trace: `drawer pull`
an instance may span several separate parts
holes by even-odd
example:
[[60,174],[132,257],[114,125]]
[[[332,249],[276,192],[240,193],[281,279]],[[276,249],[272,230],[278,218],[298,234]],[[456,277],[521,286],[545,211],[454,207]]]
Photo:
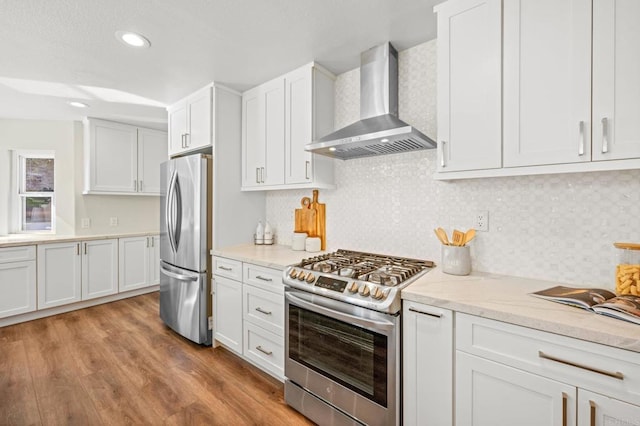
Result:
[[257,350],[265,354],[271,356],[273,352],[272,351],[268,351],[264,349],[260,346],[260,345],[256,347],[256,351]]
[[596,426],[596,406],[594,402],[590,400],[589,399],[590,411],[590,426]]
[[272,312],[270,311],[266,311],[259,307],[256,307],[255,310],[263,314],[268,315],[272,315]]
[[256,279],[257,279],[268,282],[272,282],[274,280],[271,278],[265,277],[258,275],[257,274]]
[[567,426],[567,403],[568,395],[564,392],[562,392],[562,426]]
[[624,379],[623,373],[619,372],[612,372],[580,364],[571,361],[565,360],[548,355],[541,351],[539,351],[538,354],[540,358],[546,359],[567,365],[579,368],[600,374],[620,380]]
[[223,270],[226,271],[231,271],[234,269],[232,268],[231,268],[223,266],[218,266],[218,268]]
[[409,310],[411,312],[429,316],[437,318],[441,318],[443,316],[440,314],[435,314],[421,311],[410,307]]

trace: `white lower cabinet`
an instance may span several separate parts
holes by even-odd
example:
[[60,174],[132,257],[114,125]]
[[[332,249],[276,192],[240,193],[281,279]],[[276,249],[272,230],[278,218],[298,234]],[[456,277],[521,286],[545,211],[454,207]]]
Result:
[[215,340],[252,363],[280,380],[284,380],[284,290],[282,280],[282,271],[222,257],[213,257],[214,283],[213,303],[214,309],[214,334]]
[[122,292],[159,284],[159,235],[147,236],[120,238],[118,245],[119,245],[118,256],[119,260],[118,265],[119,270],[118,291]]
[[45,244],[37,245],[38,257],[37,268],[38,274],[38,309],[48,308],[118,293],[118,240],[114,239]]
[[36,250],[35,246],[22,246],[20,247],[0,249],[0,318],[16,315],[29,312],[36,310]]
[[403,425],[452,425],[453,418],[453,312],[448,310],[406,301],[403,304],[402,328],[403,338]]
[[578,426],[640,426],[640,406],[622,402],[612,398],[582,389],[578,389]]

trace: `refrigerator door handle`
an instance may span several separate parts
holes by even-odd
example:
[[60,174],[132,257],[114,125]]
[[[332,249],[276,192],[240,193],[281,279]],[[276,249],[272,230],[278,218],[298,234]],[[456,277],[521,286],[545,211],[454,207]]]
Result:
[[180,185],[180,180],[179,182],[177,170],[173,189],[174,195],[172,199],[173,203],[174,203],[175,215],[174,219],[172,220],[174,247],[175,247],[174,251],[177,251],[178,246],[180,245],[180,241],[182,225],[182,199]]
[[168,239],[173,252],[176,253],[176,245],[174,240],[173,207],[174,191],[174,187],[177,177],[177,171],[174,170],[171,177],[167,193],[167,198],[165,208],[165,214],[167,225]]
[[161,266],[160,270],[163,274],[175,279],[182,281],[196,281],[199,279],[198,276],[193,276],[181,274],[178,274],[170,271]]

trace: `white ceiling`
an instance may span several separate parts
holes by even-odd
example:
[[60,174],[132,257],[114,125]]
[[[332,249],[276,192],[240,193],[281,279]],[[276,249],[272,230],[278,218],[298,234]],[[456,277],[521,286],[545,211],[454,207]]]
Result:
[[[165,107],[213,80],[241,91],[314,60],[337,74],[358,67],[360,52],[388,40],[400,51],[434,38],[436,25],[432,7],[443,0],[0,0],[0,118],[77,119],[84,115],[162,127],[167,125]],[[151,41],[151,49],[139,50],[126,47],[114,37],[117,30],[138,31]],[[81,111],[65,103],[73,99],[89,103],[91,107]]]

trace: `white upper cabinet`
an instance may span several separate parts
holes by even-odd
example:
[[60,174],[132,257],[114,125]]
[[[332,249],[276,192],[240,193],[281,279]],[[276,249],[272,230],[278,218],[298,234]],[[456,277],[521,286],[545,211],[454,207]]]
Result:
[[213,146],[213,85],[210,84],[194,93],[186,98],[167,108],[168,112],[169,128],[169,156],[175,156]]
[[142,128],[126,124],[107,121],[90,118],[84,121],[85,130],[84,151],[85,167],[85,194],[119,194],[158,195],[160,191],[159,167],[161,162],[166,160],[167,154],[166,146],[167,142],[167,133],[157,130]]
[[438,172],[498,168],[502,166],[501,151],[502,147],[501,124],[501,57],[502,47],[501,18],[501,0],[451,0],[436,7],[438,22],[437,91],[439,95],[437,99],[438,157]]
[[640,2],[636,0],[594,0],[593,41],[593,160],[611,160],[629,158],[640,158],[640,26],[637,22],[640,18]]
[[333,130],[333,96],[334,76],[317,65],[311,63],[282,76],[244,92],[242,98],[242,190],[282,189],[291,188],[334,188],[333,165],[332,159],[311,154],[304,149],[307,144]]
[[590,137],[591,119],[591,0],[504,0],[504,65],[503,70],[504,92],[504,167],[566,163],[591,161]]

